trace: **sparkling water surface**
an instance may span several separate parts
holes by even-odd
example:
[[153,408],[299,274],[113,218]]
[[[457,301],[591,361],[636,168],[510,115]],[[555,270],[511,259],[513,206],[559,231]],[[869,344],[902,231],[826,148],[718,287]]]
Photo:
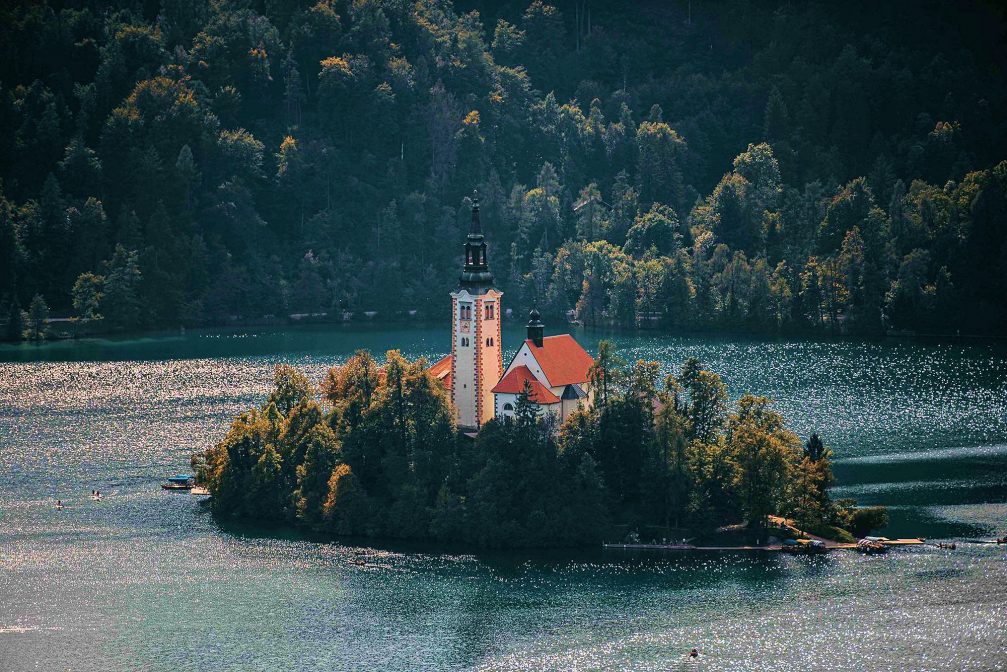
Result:
[[[188,469],[188,455],[220,439],[236,412],[265,398],[275,363],[295,363],[315,378],[360,347],[438,358],[446,346],[442,329],[323,328],[194,333],[178,336],[0,348],[0,672],[11,670],[859,670],[1007,670],[1007,546],[963,543],[953,552],[926,546],[869,558],[839,551],[817,559],[768,554],[614,554],[601,551],[470,554],[392,544],[347,545],[215,521],[191,496],[162,492],[163,476]],[[625,359],[656,359],[670,372],[692,355],[723,375],[733,397],[748,391],[772,397],[801,437],[818,430],[836,453],[837,495],[890,506],[892,522],[886,534],[981,540],[1007,533],[1007,347],[984,342],[814,341],[624,335],[585,331],[576,335],[592,351],[601,337],[613,337]],[[515,350],[522,333],[505,330],[504,346]],[[684,657],[694,645],[704,653],[697,662]],[[100,504],[87,497],[95,487],[107,496]]]

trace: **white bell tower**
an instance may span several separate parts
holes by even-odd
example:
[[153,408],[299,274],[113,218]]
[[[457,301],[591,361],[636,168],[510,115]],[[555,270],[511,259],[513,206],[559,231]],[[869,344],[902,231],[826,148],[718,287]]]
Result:
[[502,376],[501,323],[501,301],[502,293],[492,288],[493,277],[488,268],[487,246],[481,229],[478,194],[474,193],[472,199],[472,219],[465,245],[465,261],[458,290],[452,293],[452,370],[451,399],[455,410],[457,423],[461,428],[476,429],[494,417],[494,396],[492,390]]

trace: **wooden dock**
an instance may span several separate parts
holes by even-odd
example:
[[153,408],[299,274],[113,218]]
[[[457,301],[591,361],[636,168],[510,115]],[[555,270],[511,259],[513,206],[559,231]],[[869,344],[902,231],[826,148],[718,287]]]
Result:
[[[602,545],[605,549],[620,550],[698,551],[730,552],[735,551],[782,551],[782,544],[765,545],[719,546],[698,546],[687,543],[657,544],[635,543],[621,543],[610,544],[606,543]],[[799,530],[792,521],[782,517],[769,515],[768,522],[780,529],[785,529],[792,533],[797,534],[800,538],[822,542],[827,550],[854,550],[858,548],[858,543],[837,542]],[[892,547],[918,545],[926,544],[923,538],[911,538],[893,539],[879,538],[878,540],[886,546]]]
[[926,543],[924,539],[918,538],[907,538],[903,539],[886,540],[881,542],[888,546],[922,545]]
[[[781,544],[755,546],[751,545],[735,546],[699,546],[688,544],[604,543],[603,548],[613,550],[643,550],[728,552],[741,551],[763,551],[774,552],[783,550]],[[917,538],[907,538],[881,541],[885,546],[909,546],[926,544],[924,540]],[[823,540],[827,550],[855,550],[859,546],[855,543],[846,543]]]

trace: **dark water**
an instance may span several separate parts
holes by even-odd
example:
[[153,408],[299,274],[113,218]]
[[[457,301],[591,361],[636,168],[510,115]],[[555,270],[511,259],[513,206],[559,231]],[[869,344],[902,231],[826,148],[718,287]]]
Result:
[[[871,559],[840,551],[814,560],[767,554],[615,555],[593,550],[580,553],[453,555],[422,548],[371,548],[327,543],[243,527],[222,529],[192,497],[165,493],[157,486],[164,475],[186,469],[189,454],[220,438],[235,412],[264,398],[273,364],[292,361],[316,376],[361,346],[378,352],[395,346],[409,356],[442,354],[446,335],[435,329],[366,330],[330,328],[253,333],[193,333],[177,337],[0,348],[0,670],[348,670],[1007,669],[1007,546],[961,544],[955,553],[925,546]],[[980,539],[1007,533],[1007,349],[988,343],[826,342],[615,336],[624,357],[658,359],[670,371],[693,354],[724,376],[734,396],[748,390],[774,398],[798,434],[820,431],[837,455],[837,494],[891,507],[890,535]],[[577,336],[591,350],[602,335],[588,331]],[[705,654],[690,664],[683,656],[694,645]],[[521,332],[506,331],[504,342],[514,348]],[[100,504],[87,498],[94,487],[107,494]],[[68,505],[60,512],[51,507],[57,497]]]

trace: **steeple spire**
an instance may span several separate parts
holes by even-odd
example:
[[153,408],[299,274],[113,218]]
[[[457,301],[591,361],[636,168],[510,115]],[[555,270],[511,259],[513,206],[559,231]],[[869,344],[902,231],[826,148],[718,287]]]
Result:
[[527,325],[527,338],[533,342],[538,347],[543,347],[544,329],[544,325],[540,319],[540,314],[536,307],[530,311],[529,317],[529,321]]
[[482,235],[480,216],[478,191],[474,190],[471,199],[471,220],[469,233],[469,237],[477,236],[481,237]]
[[474,294],[482,294],[493,285],[494,279],[488,268],[487,246],[482,232],[479,211],[479,201],[478,192],[474,190],[471,200],[472,204],[471,209],[472,216],[470,226],[465,245],[465,260],[460,279],[460,286],[467,289]]

